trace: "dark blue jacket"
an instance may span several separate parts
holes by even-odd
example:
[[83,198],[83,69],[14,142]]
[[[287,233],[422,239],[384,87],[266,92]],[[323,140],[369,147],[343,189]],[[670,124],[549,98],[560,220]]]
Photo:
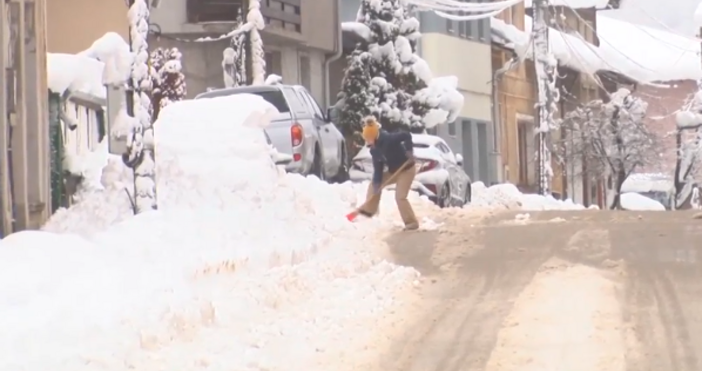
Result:
[[408,160],[407,153],[413,151],[413,143],[411,134],[407,132],[397,132],[391,133],[381,130],[375,144],[370,150],[372,158],[374,170],[373,179],[373,184],[380,184],[382,181],[384,167],[387,166],[390,173],[394,173]]

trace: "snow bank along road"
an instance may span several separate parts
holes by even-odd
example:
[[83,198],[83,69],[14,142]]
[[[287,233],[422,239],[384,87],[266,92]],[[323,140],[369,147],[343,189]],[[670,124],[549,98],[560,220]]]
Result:
[[702,255],[702,220],[694,220],[689,213],[581,211],[532,212],[527,218],[512,211],[489,215],[454,214],[439,231],[398,234],[390,238],[391,254],[397,263],[414,267],[423,273],[420,298],[402,327],[391,333],[379,357],[365,365],[367,370],[438,371],[467,370],[510,371],[547,371],[702,370],[702,273],[700,262]]

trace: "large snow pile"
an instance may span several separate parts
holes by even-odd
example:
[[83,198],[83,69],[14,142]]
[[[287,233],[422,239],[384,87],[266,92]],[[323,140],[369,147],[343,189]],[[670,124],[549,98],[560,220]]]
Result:
[[[360,189],[352,184],[330,186],[312,177],[282,174],[273,164],[261,129],[275,109],[258,96],[239,95],[173,103],[165,108],[155,126],[156,133],[159,210],[130,217],[129,202],[121,184],[87,194],[77,206],[54,216],[44,232],[24,232],[9,236],[0,243],[0,292],[5,304],[1,309],[0,369],[23,371],[60,371],[140,369],[237,370],[334,369],[330,366],[314,364],[322,357],[337,360],[371,342],[372,328],[382,332],[383,316],[400,309],[401,294],[411,289],[417,273],[409,268],[399,268],[377,258],[383,248],[381,224],[370,220],[351,224],[343,217],[356,202]],[[129,182],[118,163],[112,157],[102,180]],[[387,196],[384,203],[395,201]]]
[[523,194],[513,184],[500,184],[487,187],[481,182],[476,182],[472,184],[472,207],[502,208],[506,209],[517,210],[537,211],[542,210],[582,210],[586,207],[574,203],[570,200],[558,200],[550,196],[544,196],[536,194]]

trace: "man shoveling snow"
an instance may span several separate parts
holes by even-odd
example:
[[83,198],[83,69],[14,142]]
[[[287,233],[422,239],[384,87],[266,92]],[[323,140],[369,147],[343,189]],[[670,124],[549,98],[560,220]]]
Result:
[[382,129],[374,117],[368,117],[365,121],[362,135],[366,143],[370,148],[374,170],[373,177],[367,192],[366,202],[357,210],[360,214],[370,217],[377,213],[383,188],[392,184],[396,184],[395,196],[398,209],[407,230],[415,230],[419,228],[419,224],[412,207],[407,198],[416,174],[413,152],[413,144],[411,134],[406,132],[389,133]]

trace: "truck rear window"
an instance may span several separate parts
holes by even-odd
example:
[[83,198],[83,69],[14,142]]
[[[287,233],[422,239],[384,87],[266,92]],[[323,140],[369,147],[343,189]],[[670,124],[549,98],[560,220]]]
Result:
[[281,113],[289,113],[290,109],[281,91],[274,91],[250,92],[252,94],[257,95],[261,97],[265,100],[270,103]]

